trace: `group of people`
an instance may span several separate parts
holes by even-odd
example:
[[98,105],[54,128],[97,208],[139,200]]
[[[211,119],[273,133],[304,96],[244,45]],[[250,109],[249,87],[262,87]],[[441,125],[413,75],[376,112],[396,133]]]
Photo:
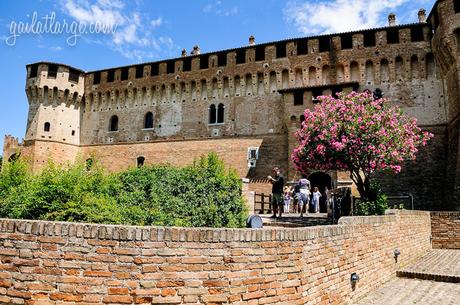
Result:
[[279,168],[274,166],[273,170],[274,176],[269,176],[267,177],[272,184],[272,201],[273,213],[272,217],[281,217],[283,212],[288,213],[290,209],[291,200],[294,204],[294,211],[300,212],[300,218],[311,209],[316,213],[319,213],[319,200],[322,195],[319,191],[318,187],[314,187],[312,193],[310,190],[310,181],[304,177],[298,180],[293,190],[290,186],[284,186],[284,179]]

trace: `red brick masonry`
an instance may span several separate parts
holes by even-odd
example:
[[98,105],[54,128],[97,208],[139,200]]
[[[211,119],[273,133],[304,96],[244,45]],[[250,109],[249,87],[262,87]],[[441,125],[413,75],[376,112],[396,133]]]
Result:
[[460,249],[460,212],[431,212],[431,216],[432,244],[433,248],[438,249]]
[[[425,254],[430,248],[430,212],[389,211],[386,216],[342,218],[339,225],[302,228],[256,229],[226,229],[143,227],[0,219],[0,303],[54,304],[166,304],[345,304],[377,287],[394,275],[397,270]],[[361,277],[355,289],[351,287],[350,276],[354,271]],[[401,253],[397,263],[392,255],[396,247]]]

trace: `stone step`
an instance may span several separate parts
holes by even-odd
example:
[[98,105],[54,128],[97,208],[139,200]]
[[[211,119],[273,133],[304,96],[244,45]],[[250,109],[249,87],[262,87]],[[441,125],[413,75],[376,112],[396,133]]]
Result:
[[435,249],[430,251],[423,257],[411,265],[397,271],[396,275],[399,277],[412,278],[442,282],[456,283],[460,283],[460,250],[455,250]]

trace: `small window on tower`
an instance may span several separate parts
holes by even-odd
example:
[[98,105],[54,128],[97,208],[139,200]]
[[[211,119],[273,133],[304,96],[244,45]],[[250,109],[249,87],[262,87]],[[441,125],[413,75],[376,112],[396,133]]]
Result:
[[113,82],[114,80],[114,76],[115,72],[114,70],[111,70],[107,71],[107,82]]
[[209,66],[209,56],[207,55],[201,55],[200,60],[200,69],[207,69]]
[[167,64],[167,74],[171,74],[175,72],[175,62],[173,61],[168,61]]
[[218,56],[218,65],[219,67],[224,66],[228,65],[227,64],[227,53],[219,53]]
[[101,74],[101,72],[95,72],[93,75],[93,85],[100,84]]
[[121,79],[122,81],[127,80],[128,80],[129,74],[129,68],[123,68],[121,71]]
[[303,92],[301,91],[295,91],[294,94],[294,103],[295,107],[297,105],[303,105]]
[[49,122],[45,122],[44,125],[44,130],[45,132],[49,132],[50,130],[50,123]]
[[245,57],[246,55],[246,50],[244,49],[240,49],[236,51],[236,64],[241,64],[245,63],[246,59]]
[[265,60],[265,46],[257,46],[255,50],[255,60],[257,61],[261,61]]
[[49,65],[48,68],[48,78],[56,78],[57,76],[58,66],[56,65]]
[[281,58],[286,57],[286,44],[285,42],[281,42],[276,44],[276,58]]
[[144,67],[145,66],[139,65],[137,66],[136,67],[136,78],[141,78],[143,77]]
[[29,77],[34,78],[32,77],[37,77],[38,71],[38,64],[35,64],[31,66],[30,69],[30,73]]

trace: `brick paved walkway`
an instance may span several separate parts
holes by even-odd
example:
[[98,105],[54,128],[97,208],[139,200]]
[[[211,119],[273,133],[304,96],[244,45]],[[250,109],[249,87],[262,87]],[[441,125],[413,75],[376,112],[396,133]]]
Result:
[[460,250],[437,250],[431,250],[429,253],[412,265],[404,268],[396,273],[400,277],[418,278],[421,279],[460,283]]
[[460,302],[460,284],[452,283],[438,282],[425,280],[402,278],[397,278],[397,279],[389,282],[383,286],[357,302],[353,303],[355,305],[410,305],[416,304],[425,305],[458,305]]
[[412,265],[405,268],[397,272],[398,278],[387,283],[378,289],[370,293],[362,299],[355,302],[354,305],[404,305],[423,304],[456,305],[460,304],[460,250],[431,250],[430,252]]

